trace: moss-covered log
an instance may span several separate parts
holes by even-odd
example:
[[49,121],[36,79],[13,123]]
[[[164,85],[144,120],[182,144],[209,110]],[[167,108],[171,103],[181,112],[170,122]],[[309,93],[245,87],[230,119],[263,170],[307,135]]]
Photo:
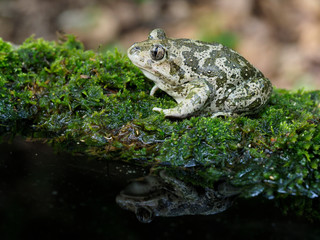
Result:
[[36,139],[45,140],[68,151],[86,154],[104,159],[112,158],[127,161],[133,161],[138,164],[156,164],[161,167],[172,166],[184,169],[179,177],[203,186],[210,186],[220,179],[225,179],[232,184],[243,189],[243,196],[250,197],[261,194],[271,198],[292,195],[316,199],[320,193],[320,123],[320,91],[305,92],[301,90],[295,92],[276,89],[267,107],[257,115],[232,118],[211,118],[207,116],[195,117],[183,120],[165,119],[163,115],[151,111],[154,106],[166,108],[174,106],[175,102],[163,92],[157,92],[155,97],[148,96],[152,85],[126,57],[117,52],[98,53],[84,50],[82,44],[76,41],[73,36],[66,36],[58,42],[48,42],[41,39],[27,39],[20,47],[15,47],[8,43],[0,40],[0,136],[13,136],[17,134]]

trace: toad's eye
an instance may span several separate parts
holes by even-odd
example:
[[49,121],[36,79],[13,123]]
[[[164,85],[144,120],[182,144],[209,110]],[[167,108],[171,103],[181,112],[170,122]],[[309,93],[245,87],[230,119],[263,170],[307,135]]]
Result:
[[163,46],[159,45],[155,45],[151,50],[150,52],[151,54],[151,58],[154,60],[158,61],[164,58],[165,54],[165,50]]

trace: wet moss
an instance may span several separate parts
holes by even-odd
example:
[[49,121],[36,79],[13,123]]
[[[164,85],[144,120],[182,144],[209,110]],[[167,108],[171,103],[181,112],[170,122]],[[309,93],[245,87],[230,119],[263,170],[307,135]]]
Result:
[[262,194],[271,199],[280,194],[297,195],[303,195],[311,198],[318,197],[320,193],[319,156],[319,140],[320,136],[319,117],[319,91],[307,92],[299,91],[295,93],[283,90],[275,90],[270,103],[266,109],[254,117],[248,117],[244,116],[236,118],[217,119],[205,118],[193,118],[188,120],[193,127],[178,136],[173,135],[165,140],[157,157],[161,161],[169,161],[172,165],[197,166],[201,165],[204,169],[193,174],[195,182],[211,186],[216,181],[222,178],[228,179],[231,184],[243,188],[243,196],[250,197]]
[[75,40],[73,36],[68,36],[59,42],[48,42],[41,39],[28,38],[20,47],[16,48],[0,39],[0,55],[1,59],[0,72],[0,129],[1,135],[9,132],[15,134],[26,130],[23,123],[28,122],[30,132],[38,137],[48,136],[52,139],[59,138],[59,142],[72,140],[89,143],[104,144],[111,130],[120,129],[121,126],[134,119],[146,117],[150,114],[152,106],[157,103],[165,105],[168,100],[164,100],[160,103],[159,99],[149,97],[146,92],[152,87],[151,83],[144,78],[137,68],[133,67],[129,60],[118,52],[96,53],[92,51],[85,51],[80,43]]
[[68,151],[85,154],[103,159],[116,159],[146,164],[156,164],[161,168],[169,166],[184,170],[178,176],[197,185],[212,186],[217,181],[223,179],[242,189],[242,196],[247,197],[262,195],[271,198],[297,195],[313,199],[320,195],[320,128],[319,124],[320,118],[319,106],[320,102],[320,91],[291,91],[275,89],[269,104],[259,113],[253,116],[242,116],[234,118],[212,118],[204,116],[191,118],[183,120],[165,119],[163,115],[151,111],[153,107],[169,108],[176,104],[170,97],[158,90],[156,98],[148,95],[152,85],[128,59],[117,51],[99,53],[84,50],[82,44],[76,41],[73,36],[64,36],[57,42],[48,42],[41,39],[28,38],[20,47],[15,47],[8,43],[0,40],[0,136],[21,135],[50,142],[58,148]]

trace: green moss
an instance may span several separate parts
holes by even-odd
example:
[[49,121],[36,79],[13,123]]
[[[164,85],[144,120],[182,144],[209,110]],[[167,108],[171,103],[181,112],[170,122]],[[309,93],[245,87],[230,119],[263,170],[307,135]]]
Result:
[[191,127],[178,135],[172,134],[170,138],[166,138],[157,157],[162,162],[169,161],[171,165],[180,165],[184,166],[197,165],[203,166],[205,170],[197,171],[196,182],[206,185],[212,185],[217,179],[226,178],[231,184],[244,188],[243,195],[249,197],[262,193],[271,199],[279,194],[303,195],[314,198],[320,194],[319,168],[319,161],[320,157],[319,146],[320,129],[319,124],[319,92],[305,92],[299,91],[295,93],[276,89],[269,106],[255,118],[244,117],[220,119],[200,118],[192,118],[183,122],[189,122]]
[[269,104],[265,109],[255,116],[243,116],[235,118],[222,118],[196,117],[180,120],[165,119],[163,115],[151,111],[154,106],[168,108],[175,105],[174,101],[164,93],[158,92],[156,97],[148,96],[152,85],[128,59],[117,51],[102,53],[84,50],[82,44],[76,41],[73,36],[65,36],[58,42],[48,42],[41,39],[28,38],[20,47],[14,47],[0,39],[0,136],[18,134],[48,141],[58,147],[68,151],[82,153],[100,158],[156,164],[161,168],[169,166],[182,170],[177,176],[198,185],[211,186],[217,181],[223,179],[242,189],[242,197],[252,197],[260,194],[270,198],[289,196],[297,196],[314,198],[320,195],[320,135],[319,118],[320,91],[291,91],[275,89]]
[[15,50],[10,44],[0,41],[1,50],[0,83],[1,87],[0,94],[0,130],[2,134],[9,132],[17,133],[25,131],[25,127],[19,128],[20,123],[27,121],[33,132],[37,132],[37,137],[42,135],[52,137],[65,135],[65,139],[77,141],[81,140],[103,144],[108,131],[119,128],[124,124],[136,118],[149,116],[153,104],[160,101],[158,99],[149,97],[145,92],[151,87],[151,83],[145,80],[138,70],[123,56],[119,52],[100,54],[90,51],[84,51],[81,44],[75,41],[74,37],[70,36],[62,42],[47,42],[41,39],[28,39]]

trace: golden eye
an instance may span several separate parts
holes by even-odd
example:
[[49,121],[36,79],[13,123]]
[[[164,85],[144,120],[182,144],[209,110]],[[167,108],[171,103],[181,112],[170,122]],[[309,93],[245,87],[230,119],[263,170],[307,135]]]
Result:
[[163,46],[160,45],[156,45],[151,49],[150,54],[151,52],[151,57],[152,59],[157,61],[163,59],[165,55],[165,50]]

